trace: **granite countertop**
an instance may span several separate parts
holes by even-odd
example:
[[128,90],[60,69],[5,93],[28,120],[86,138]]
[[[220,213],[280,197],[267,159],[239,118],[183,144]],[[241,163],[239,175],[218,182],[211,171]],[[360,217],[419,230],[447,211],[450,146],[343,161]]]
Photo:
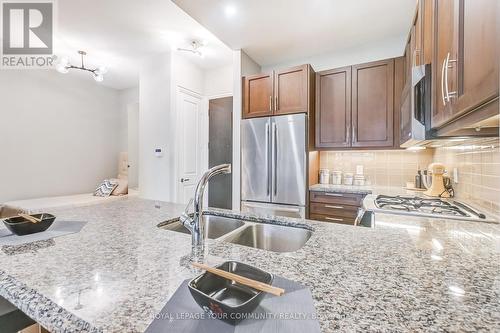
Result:
[[345,193],[360,194],[365,195],[372,194],[376,195],[380,194],[391,195],[417,195],[422,192],[416,191],[408,190],[402,187],[390,186],[366,185],[362,186],[348,185],[318,184],[309,186],[309,190],[311,191],[326,192]]
[[[291,253],[275,253],[212,240],[207,241],[206,263],[212,265],[231,259],[250,264],[310,287],[323,332],[345,331],[416,332],[441,331],[500,331],[499,279],[500,275],[500,225],[450,221],[379,214],[374,229],[286,218],[264,219],[267,223],[291,224],[304,223],[315,229],[313,235],[301,250]],[[80,233],[15,248],[3,247],[0,252],[0,294],[52,332],[143,332],[183,281],[198,274],[190,265],[190,235],[158,229],[157,224],[179,215],[184,206],[133,198],[98,205],[50,211],[60,218],[89,221]],[[237,212],[217,210],[218,215],[239,216]]]

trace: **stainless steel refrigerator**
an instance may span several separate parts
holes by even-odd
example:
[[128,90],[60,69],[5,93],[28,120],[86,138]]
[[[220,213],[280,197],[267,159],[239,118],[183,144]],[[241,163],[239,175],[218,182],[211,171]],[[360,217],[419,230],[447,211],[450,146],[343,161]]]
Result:
[[250,119],[242,120],[241,153],[241,187],[242,211],[268,214],[272,215],[296,217],[305,217],[306,211],[306,148],[307,122],[305,114],[288,115]]

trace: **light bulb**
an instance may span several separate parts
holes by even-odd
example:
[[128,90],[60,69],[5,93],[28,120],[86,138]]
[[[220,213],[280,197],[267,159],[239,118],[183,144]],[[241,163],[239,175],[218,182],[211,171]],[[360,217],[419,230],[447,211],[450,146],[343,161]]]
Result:
[[58,64],[57,66],[56,64],[56,70],[60,73],[65,74],[69,72],[69,69],[65,66],[67,65],[62,64]]
[[98,74],[94,76],[95,81],[98,82],[103,82],[104,78],[102,74]]
[[108,72],[108,68],[105,66],[99,66],[99,67],[96,72],[99,74],[106,74]]
[[58,63],[61,65],[64,65],[65,66],[69,64],[69,60],[68,57],[61,57]]

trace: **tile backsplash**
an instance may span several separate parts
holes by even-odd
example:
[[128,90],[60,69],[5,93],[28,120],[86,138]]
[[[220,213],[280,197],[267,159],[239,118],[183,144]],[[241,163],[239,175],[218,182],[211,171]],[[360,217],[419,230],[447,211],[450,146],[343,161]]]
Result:
[[445,164],[449,176],[453,178],[453,169],[458,168],[458,183],[453,182],[456,198],[461,199],[487,209],[500,216],[500,146],[498,137],[493,139],[481,139],[461,141],[456,140],[444,143],[442,147],[433,148],[417,151],[402,150],[398,151],[326,151],[320,152],[320,168],[355,173],[357,165],[363,165],[365,177],[370,184],[380,186],[405,186],[407,182],[413,182],[418,168],[425,169],[431,162],[440,162]]
[[330,170],[339,170],[343,172],[350,172],[355,173],[357,165],[363,165],[365,177],[370,184],[380,186],[397,186],[404,187],[407,182],[413,182],[416,174],[419,167],[425,169],[432,161],[433,152],[429,149],[418,151],[408,151],[404,150],[398,151],[331,151],[320,153],[320,168],[326,168]]
[[446,147],[436,148],[434,154],[434,160],[444,163],[449,171],[458,168],[458,183],[454,183],[455,193],[457,198],[470,202],[478,206],[490,209],[496,214],[500,216],[500,159],[499,138],[470,141],[464,141],[454,146]]

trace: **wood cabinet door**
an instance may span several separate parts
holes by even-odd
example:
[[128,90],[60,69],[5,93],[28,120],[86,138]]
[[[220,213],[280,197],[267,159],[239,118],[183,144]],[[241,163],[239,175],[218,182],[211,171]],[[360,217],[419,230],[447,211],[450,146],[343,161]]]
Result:
[[393,147],[394,131],[393,113],[394,103],[394,59],[379,61],[360,65],[352,66],[352,147]]
[[[446,76],[452,78],[452,68],[446,64],[451,60],[456,59],[455,50],[455,35],[458,33],[457,28],[455,0],[440,0],[435,2],[434,15],[434,37],[435,41],[434,46],[435,49],[432,74],[433,79],[434,107],[432,111],[431,127],[434,128],[438,127],[450,119],[451,115],[451,103],[448,103],[446,97]],[[453,92],[455,88],[452,83],[453,80],[448,79],[448,89]]]
[[346,67],[337,69],[320,72],[316,74],[316,134],[315,143],[317,148],[331,148],[350,147],[351,119],[351,67]]
[[243,78],[243,112],[242,117],[247,118],[269,116],[273,114],[273,74],[257,74],[255,75],[247,76]]
[[394,148],[399,148],[401,139],[402,132],[402,122],[404,118],[406,122],[407,120],[402,116],[403,111],[402,108],[403,100],[407,96],[402,94],[405,87],[405,57],[394,58]]
[[274,114],[286,114],[308,112],[308,108],[309,71],[308,65],[303,65],[274,72],[275,90]]
[[452,85],[455,90],[451,92],[452,118],[473,109],[498,96],[499,92],[498,52],[497,37],[497,30],[498,20],[496,8],[498,0],[455,0],[458,5],[458,15],[459,19],[458,44],[457,61],[452,63],[456,74],[453,78],[457,83]]

